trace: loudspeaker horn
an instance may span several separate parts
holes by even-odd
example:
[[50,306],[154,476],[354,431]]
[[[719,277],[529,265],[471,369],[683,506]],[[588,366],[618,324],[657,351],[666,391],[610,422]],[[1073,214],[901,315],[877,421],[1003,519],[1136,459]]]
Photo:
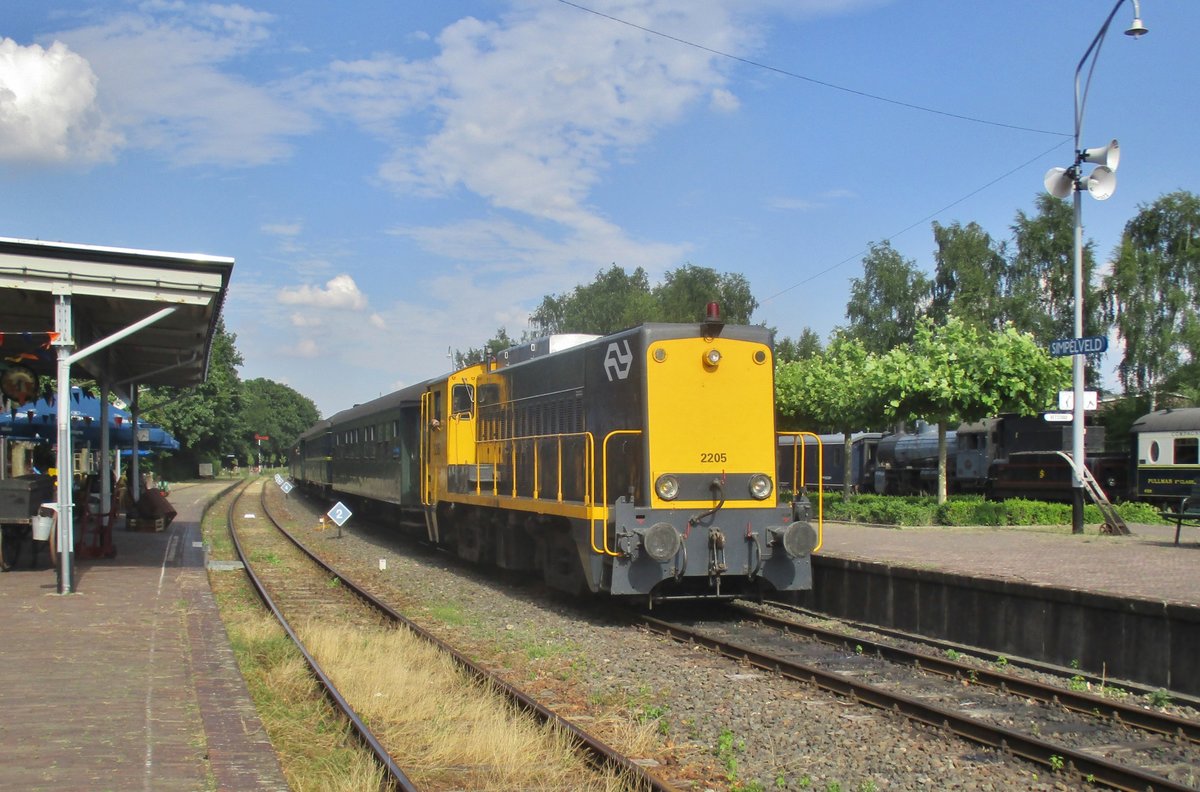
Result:
[[1062,199],[1071,195],[1074,189],[1074,182],[1068,170],[1061,167],[1050,168],[1044,178],[1044,185],[1047,192],[1055,197]]
[[1119,142],[1114,138],[1106,147],[1085,149],[1081,153],[1081,161],[1104,166],[1113,171],[1117,169],[1120,157]]
[[1114,193],[1116,185],[1115,174],[1111,168],[1102,165],[1096,167],[1087,178],[1087,189],[1096,200],[1106,200]]

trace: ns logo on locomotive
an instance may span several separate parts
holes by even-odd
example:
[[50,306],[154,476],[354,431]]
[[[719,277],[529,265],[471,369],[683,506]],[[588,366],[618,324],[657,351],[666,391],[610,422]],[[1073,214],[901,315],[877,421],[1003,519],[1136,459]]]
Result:
[[680,598],[727,597],[812,588],[811,554],[820,547],[821,522],[812,523],[808,500],[782,501],[777,491],[773,353],[770,332],[762,327],[724,325],[715,302],[709,304],[704,322],[692,324],[648,323],[607,336],[553,335],[500,353],[497,357],[345,410],[307,430],[292,453],[292,479],[324,495],[334,495],[473,561],[533,575],[559,589],[657,601]]

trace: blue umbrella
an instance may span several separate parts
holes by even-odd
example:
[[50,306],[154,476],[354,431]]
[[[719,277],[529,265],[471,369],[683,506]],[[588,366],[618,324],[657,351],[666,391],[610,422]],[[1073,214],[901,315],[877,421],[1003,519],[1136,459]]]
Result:
[[[57,441],[57,406],[42,399],[0,414],[0,436],[15,439]],[[70,421],[73,441],[81,445],[98,445],[100,438],[100,400],[72,386],[70,398]],[[114,446],[128,446],[132,444],[133,430],[132,417],[128,412],[109,405],[108,418],[110,444]],[[177,450],[179,445],[177,440],[160,427],[139,421],[138,428],[141,432],[139,445],[164,450]]]

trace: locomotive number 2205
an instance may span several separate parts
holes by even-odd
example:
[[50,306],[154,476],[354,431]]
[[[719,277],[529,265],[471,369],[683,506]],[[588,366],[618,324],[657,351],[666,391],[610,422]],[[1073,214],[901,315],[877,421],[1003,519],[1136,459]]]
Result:
[[700,455],[700,463],[723,463],[727,462],[727,454],[724,452],[702,452]]

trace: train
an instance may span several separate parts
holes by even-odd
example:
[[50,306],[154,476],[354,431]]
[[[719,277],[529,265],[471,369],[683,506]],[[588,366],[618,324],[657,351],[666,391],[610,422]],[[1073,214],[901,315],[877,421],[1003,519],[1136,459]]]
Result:
[[[1071,450],[1071,423],[1061,421],[1059,412],[1033,416],[1005,415],[959,426],[947,431],[947,483],[950,494],[978,493],[995,500],[1017,497],[1066,502],[1072,498],[1072,477],[1069,463],[1059,453]],[[1130,453],[1105,451],[1105,427],[1088,417],[1084,449],[1089,472],[1110,500],[1143,500],[1167,505],[1191,492],[1191,487],[1200,482],[1200,408],[1176,408],[1145,414],[1131,426]],[[933,494],[937,483],[938,426],[917,421],[913,431],[886,433],[859,432],[852,435],[849,486],[852,492],[900,495]],[[818,474],[818,444],[813,436],[800,441],[781,436],[779,477],[785,487],[797,481],[801,490],[840,489],[844,484],[845,455],[843,434],[821,435],[823,474]],[[801,465],[795,460],[796,447],[803,448]]]
[[1141,417],[1131,425],[1130,471],[1131,497],[1159,504],[1167,509],[1176,508],[1200,483],[1200,407],[1157,410]]
[[782,498],[777,483],[773,342],[767,327],[724,324],[718,306],[710,303],[700,323],[647,323],[609,335],[554,335],[515,347],[491,358],[336,413],[305,431],[292,451],[290,475],[296,484],[374,516],[474,562],[517,572],[559,590],[655,603],[667,600],[757,596],[812,588],[811,556],[821,545],[821,525],[806,498]]

